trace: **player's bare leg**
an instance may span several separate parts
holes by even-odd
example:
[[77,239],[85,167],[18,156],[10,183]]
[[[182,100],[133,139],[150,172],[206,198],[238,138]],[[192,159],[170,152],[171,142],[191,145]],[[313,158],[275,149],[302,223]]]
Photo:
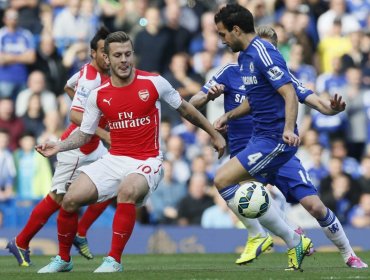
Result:
[[332,211],[324,205],[320,198],[316,195],[310,195],[312,196],[307,196],[300,200],[301,205],[314,217],[316,218],[323,230],[326,235],[333,243],[339,250],[342,256],[344,261],[349,267],[354,268],[365,268],[369,266],[362,261],[359,257],[357,257],[352,248],[340,222]]

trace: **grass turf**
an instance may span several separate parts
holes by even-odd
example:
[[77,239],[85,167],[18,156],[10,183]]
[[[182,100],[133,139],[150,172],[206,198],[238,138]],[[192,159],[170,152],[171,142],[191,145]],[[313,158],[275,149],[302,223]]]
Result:
[[[240,266],[234,264],[237,255],[233,254],[188,254],[166,255],[127,255],[123,257],[124,272],[119,274],[92,274],[93,270],[100,265],[102,258],[100,255],[89,261],[79,256],[73,257],[74,267],[72,272],[68,273],[46,274],[36,274],[37,270],[49,262],[51,257],[45,256],[31,256],[34,266],[27,268],[19,267],[12,256],[0,256],[0,279],[5,280],[32,279],[66,279],[71,280],[113,279],[138,280],[142,279],[149,280],[154,279],[158,280],[189,279],[193,280],[228,279],[275,279],[311,279],[370,279],[370,269],[357,270],[346,267],[338,253],[316,253],[312,256],[305,258],[302,268],[304,272],[294,271],[283,271],[287,264],[287,255],[280,253],[270,253],[262,256],[251,264]],[[358,253],[365,262],[370,263],[370,251]]]

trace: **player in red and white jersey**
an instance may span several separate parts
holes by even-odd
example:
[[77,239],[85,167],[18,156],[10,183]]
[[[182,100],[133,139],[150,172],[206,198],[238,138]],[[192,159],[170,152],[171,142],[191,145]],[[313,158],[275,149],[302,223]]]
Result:
[[111,79],[92,92],[88,99],[86,109],[80,129],[62,142],[49,142],[35,147],[43,156],[50,156],[59,152],[77,148],[89,140],[97,127],[101,113],[105,116],[110,127],[111,139],[111,147],[109,153],[99,160],[87,166],[81,168],[81,173],[71,185],[64,197],[58,219],[59,255],[53,259],[51,263],[39,270],[39,273],[47,273],[69,271],[73,268],[70,252],[74,235],[77,229],[77,212],[80,206],[98,201],[103,201],[117,196],[117,207],[113,223],[111,250],[101,266],[97,268],[94,272],[115,272],[122,271],[121,254],[134,228],[136,211],[135,207],[141,205],[145,200],[150,192],[155,190],[162,176],[162,157],[159,144],[160,105],[159,100],[165,101],[185,118],[210,134],[213,145],[222,156],[226,144],[224,139],[213,127],[202,114],[186,101],[182,100],[178,92],[161,76],[134,69],[133,64],[133,49],[131,40],[126,33],[119,31],[109,35],[105,41],[106,62],[110,64]]
[[[57,155],[58,163],[52,180],[52,184],[50,192],[33,210],[27,223],[20,233],[12,240],[8,243],[7,247],[12,254],[16,257],[20,266],[30,266],[29,248],[29,244],[34,235],[42,228],[52,214],[56,212],[60,207],[64,195],[70,182],[75,179],[80,172],[77,168],[95,161],[108,152],[100,140],[100,137],[110,143],[109,133],[104,129],[106,122],[102,121],[100,126],[96,131],[89,142],[79,148],[61,153]],[[99,86],[108,79],[108,65],[105,63],[103,55],[104,51],[104,40],[110,32],[104,28],[101,28],[90,42],[92,61],[88,64],[84,65],[81,70],[69,79],[66,86],[67,90],[70,94],[74,95],[71,108],[70,115],[71,123],[62,136],[62,140],[66,138],[77,130],[81,122],[87,99],[91,91]],[[87,210],[81,219],[79,225],[79,234],[82,236],[76,236],[74,243],[81,254],[88,259],[94,258],[89,250],[85,236],[88,229],[91,225],[110,203],[110,201],[103,203],[91,205]]]

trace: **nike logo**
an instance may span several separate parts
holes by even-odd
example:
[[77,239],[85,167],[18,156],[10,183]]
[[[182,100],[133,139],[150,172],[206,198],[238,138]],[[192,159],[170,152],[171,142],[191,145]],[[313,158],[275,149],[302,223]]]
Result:
[[109,100],[105,99],[103,99],[103,103],[104,102],[108,103],[109,107],[111,105],[110,102],[112,99],[111,97]]

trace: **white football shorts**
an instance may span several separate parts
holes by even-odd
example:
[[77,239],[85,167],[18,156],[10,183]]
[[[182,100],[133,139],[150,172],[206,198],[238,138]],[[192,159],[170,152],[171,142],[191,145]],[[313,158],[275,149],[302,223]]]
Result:
[[77,169],[82,166],[90,164],[96,161],[108,152],[100,140],[99,146],[91,153],[86,155],[79,150],[81,149],[76,149],[59,153],[57,155],[57,164],[52,181],[51,192],[55,192],[58,194],[65,194],[69,185],[81,172]]
[[149,187],[149,191],[142,202],[136,204],[138,207],[143,205],[152,192],[154,192],[163,176],[162,160],[160,157],[156,158],[149,158],[146,160],[140,160],[129,157],[112,155],[108,153],[97,161],[87,166],[83,166],[79,170],[87,175],[94,183],[98,191],[98,202],[102,202],[117,196],[120,183],[124,178],[130,174],[135,173],[143,175],[146,179]]

